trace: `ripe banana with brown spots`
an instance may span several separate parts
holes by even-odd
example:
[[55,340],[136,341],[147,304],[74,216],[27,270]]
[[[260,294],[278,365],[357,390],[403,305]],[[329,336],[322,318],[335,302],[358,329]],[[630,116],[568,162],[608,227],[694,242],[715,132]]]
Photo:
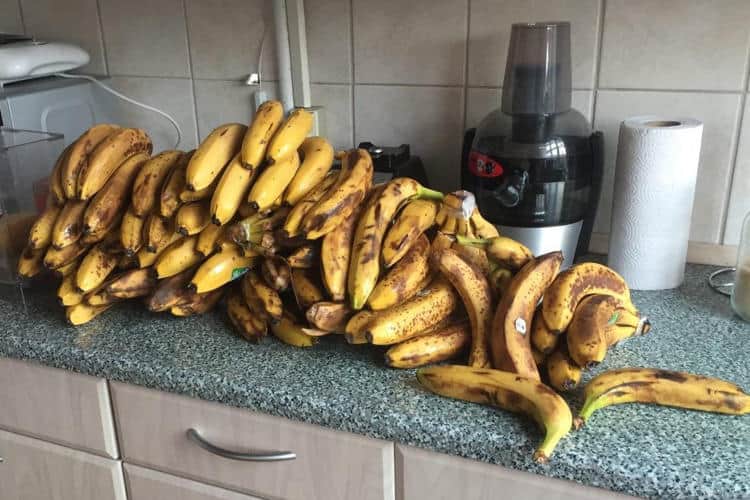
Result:
[[55,270],[68,264],[75,260],[90,248],[90,245],[84,244],[79,240],[61,249],[57,249],[52,246],[47,248],[44,256],[43,265],[48,269]]
[[237,123],[229,123],[216,128],[203,140],[188,163],[186,171],[186,186],[189,191],[200,191],[210,186],[230,161],[240,150],[244,136],[247,130],[245,125]]
[[291,269],[291,284],[298,305],[300,309],[305,310],[315,303],[325,300],[325,296],[320,286],[316,283],[306,270],[300,269]]
[[227,313],[230,320],[235,329],[242,337],[251,342],[256,343],[260,341],[266,334],[266,325],[254,315],[247,306],[241,293],[236,290],[232,290],[227,297]]
[[367,303],[372,310],[377,311],[387,309],[409,299],[421,289],[430,272],[429,258],[430,254],[430,241],[423,233],[406,255],[378,282],[369,297]]
[[367,326],[374,316],[375,312],[364,309],[359,311],[350,318],[345,327],[345,338],[349,344],[365,344],[368,342],[366,336]]
[[62,164],[59,172],[61,185],[66,198],[73,199],[77,197],[77,190],[79,173],[82,169],[89,161],[89,157],[95,148],[105,139],[120,128],[118,125],[106,124],[96,124],[82,133],[68,148],[67,156],[65,160]]
[[20,278],[31,278],[41,273],[45,267],[52,269],[54,268],[46,265],[46,254],[55,249],[34,249],[27,246],[18,258],[17,269],[17,273]]
[[323,237],[320,248],[320,262],[322,281],[329,294],[334,301],[344,301],[346,294],[347,278],[354,234],[358,217],[361,211],[359,207],[354,210],[351,216],[341,222],[341,224]]
[[314,345],[318,342],[317,338],[306,334],[303,327],[296,323],[291,315],[285,314],[278,323],[271,325],[271,330],[278,339],[287,344],[297,347],[310,347]]
[[76,273],[76,285],[78,289],[85,293],[89,292],[101,285],[115,268],[121,255],[112,251],[113,243],[112,238],[105,240],[97,244],[90,249],[83,258],[78,266]]
[[547,375],[550,385],[557,390],[562,392],[569,391],[577,387],[580,382],[582,375],[582,369],[572,359],[569,355],[565,344],[561,344],[545,360]]
[[175,221],[170,218],[165,218],[155,213],[151,213],[146,219],[143,230],[144,234],[146,252],[156,253],[159,248],[164,248],[172,238],[175,228]]
[[51,245],[56,249],[61,249],[78,241],[83,233],[83,216],[87,205],[86,201],[71,199],[64,204],[55,221],[52,231],[51,238]]
[[522,267],[533,258],[532,252],[525,246],[521,243],[511,238],[500,236],[488,239],[470,239],[457,234],[457,241],[462,244],[468,245],[472,245],[484,248],[489,258],[506,268],[515,271]]
[[424,232],[435,224],[435,218],[438,208],[438,203],[432,200],[417,199],[407,202],[397,216],[393,224],[386,234],[383,242],[382,257],[385,267],[390,267],[401,259]]
[[168,278],[158,280],[154,289],[147,298],[145,303],[148,310],[154,312],[160,312],[165,311],[176,305],[185,299],[191,293],[187,287],[195,271],[195,267],[187,269]]
[[306,195],[297,203],[292,207],[283,224],[283,230],[287,237],[296,237],[300,232],[300,227],[304,218],[311,208],[325,195],[328,190],[336,181],[338,176],[338,172],[329,172],[323,180],[319,183]]
[[52,242],[52,235],[56,220],[62,209],[62,207],[50,203],[36,220],[33,224],[29,232],[28,241],[29,248],[36,250],[40,250],[49,246]]
[[136,216],[132,205],[124,212],[120,226],[120,241],[126,255],[132,256],[139,252],[145,241],[143,227],[144,229],[145,219]]
[[605,331],[614,315],[619,303],[616,298],[606,295],[591,295],[584,298],[579,304],[567,329],[567,346],[571,357],[579,366],[589,369],[594,367],[603,361],[606,355],[608,346]]
[[530,338],[532,346],[542,354],[547,355],[553,351],[557,346],[562,335],[553,332],[547,327],[543,317],[541,307],[538,307],[535,312],[532,320]]
[[193,153],[184,153],[183,157],[173,166],[169,170],[161,185],[159,196],[159,201],[158,212],[163,217],[173,217],[176,212],[183,203],[179,196],[185,189],[186,182],[185,177],[188,158]]
[[437,330],[422,334],[391,347],[385,352],[385,362],[387,366],[398,368],[417,368],[429,364],[441,362],[458,356],[467,349],[471,342],[472,336],[470,324],[466,321],[446,326]]
[[189,236],[196,235],[205,229],[211,222],[210,208],[208,200],[204,200],[187,203],[181,206],[178,210],[175,216],[175,226],[177,231],[184,236]]
[[478,208],[475,208],[470,217],[470,224],[474,234],[478,238],[485,239],[498,237],[500,234],[496,226],[486,220],[480,213]]
[[[63,165],[67,162],[70,149],[72,145],[68,145],[61,153],[57,159],[48,179],[50,195],[55,205],[61,205],[66,201],[67,197],[63,187],[61,178]],[[74,190],[74,197],[75,195],[75,188]]]
[[184,152],[173,150],[161,152],[150,159],[142,166],[134,182],[131,200],[132,212],[138,217],[143,218],[156,209],[160,209],[162,186],[170,171],[184,161]]

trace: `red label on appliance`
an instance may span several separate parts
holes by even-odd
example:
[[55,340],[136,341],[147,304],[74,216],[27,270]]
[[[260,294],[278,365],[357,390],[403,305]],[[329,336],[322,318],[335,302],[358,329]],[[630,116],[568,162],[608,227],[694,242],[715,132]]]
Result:
[[468,167],[471,172],[476,176],[488,178],[498,177],[502,175],[504,170],[501,164],[492,158],[488,156],[475,151],[471,151],[469,156]]

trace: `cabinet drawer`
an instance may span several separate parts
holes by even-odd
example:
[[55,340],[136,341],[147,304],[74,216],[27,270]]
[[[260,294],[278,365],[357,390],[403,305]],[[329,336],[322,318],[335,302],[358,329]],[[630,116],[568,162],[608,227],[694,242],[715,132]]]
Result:
[[128,500],[258,500],[263,500],[257,497],[250,496],[178,477],[129,464],[123,465],[127,487]]
[[45,439],[76,448],[114,458],[118,458],[118,453],[108,389],[106,380],[9,358],[0,358],[0,428]]
[[0,431],[0,456],[4,460],[0,467],[0,497],[4,500],[69,500],[126,500],[124,482],[120,462],[12,433]]
[[[121,451],[126,461],[268,498],[319,500],[352,499],[392,499],[394,495],[393,444],[217,404],[113,382],[112,387],[114,407],[120,433]],[[287,450],[296,454],[296,459],[272,462],[241,461],[220,456],[206,450],[187,437],[187,431],[192,428],[197,429],[208,442],[224,449],[240,452],[251,450],[269,452]]]
[[632,497],[597,488],[583,486],[576,483],[509,469],[499,466],[404,446],[398,444],[396,448],[397,484],[397,498],[401,500],[453,500],[459,498],[465,498],[475,500],[512,500],[522,498],[526,500],[560,500],[599,499],[624,500]]

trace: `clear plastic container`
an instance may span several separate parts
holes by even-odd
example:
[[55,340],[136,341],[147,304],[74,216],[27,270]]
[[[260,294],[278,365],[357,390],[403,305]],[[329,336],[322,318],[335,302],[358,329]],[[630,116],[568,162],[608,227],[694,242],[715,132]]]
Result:
[[63,135],[47,132],[0,128],[0,283],[16,283],[16,272],[17,260],[27,240],[28,229],[38,213],[44,209],[48,191],[48,178],[56,160],[63,148]]
[[735,282],[731,298],[732,307],[736,313],[746,321],[750,321],[750,212],[745,218],[739,244],[735,276]]

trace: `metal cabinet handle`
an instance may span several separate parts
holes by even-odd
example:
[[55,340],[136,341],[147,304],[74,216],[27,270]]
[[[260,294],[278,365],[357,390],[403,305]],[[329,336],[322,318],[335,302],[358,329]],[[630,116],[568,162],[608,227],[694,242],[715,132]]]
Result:
[[221,448],[209,442],[198,433],[197,429],[191,428],[187,430],[187,438],[192,441],[205,450],[216,455],[229,459],[235,460],[257,462],[269,462],[291,460],[296,459],[296,454],[290,451],[268,452],[238,452]]

